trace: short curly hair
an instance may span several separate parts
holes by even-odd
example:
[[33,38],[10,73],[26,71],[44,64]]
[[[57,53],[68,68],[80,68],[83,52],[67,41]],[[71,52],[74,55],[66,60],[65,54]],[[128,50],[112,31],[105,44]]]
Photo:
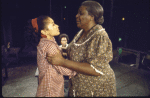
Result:
[[59,43],[61,44],[61,39],[62,37],[66,37],[67,38],[67,42],[69,42],[69,38],[67,34],[60,34],[58,38]]

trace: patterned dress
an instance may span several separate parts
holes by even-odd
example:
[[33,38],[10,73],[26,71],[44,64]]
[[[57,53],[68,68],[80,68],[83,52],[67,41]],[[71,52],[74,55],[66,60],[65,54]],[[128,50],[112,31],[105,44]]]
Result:
[[68,48],[67,52],[68,51],[69,59],[76,62],[89,63],[93,69],[97,72],[101,74],[100,76],[90,76],[78,73],[72,79],[71,77],[70,83],[69,96],[74,97],[72,96],[79,97],[101,97],[116,96],[116,83],[114,71],[112,69],[109,64],[109,62],[113,59],[112,46],[111,40],[109,39],[108,35],[105,30],[101,25],[97,25],[92,29],[91,29],[89,33],[82,39],[78,41],[78,40],[82,34],[82,31],[84,30],[80,30],[76,35],[71,43],[69,44]]
[[75,72],[70,70],[66,68],[60,67],[62,66],[57,66],[49,64],[46,58],[44,57],[46,57],[46,53],[47,53],[51,56],[53,56],[57,53],[61,51],[59,46],[57,44],[54,38],[52,39],[54,40],[49,40],[46,38],[41,38],[41,39],[37,47],[37,63],[39,71],[39,84],[37,90],[36,97],[64,97],[64,80],[63,75],[67,75],[70,76],[70,77],[75,75]]

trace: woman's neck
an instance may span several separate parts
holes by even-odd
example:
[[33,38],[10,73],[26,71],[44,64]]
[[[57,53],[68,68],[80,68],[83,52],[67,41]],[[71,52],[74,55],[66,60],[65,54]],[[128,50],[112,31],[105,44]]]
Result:
[[62,47],[66,47],[66,45],[62,45]]
[[83,34],[85,34],[85,35],[89,33],[89,31],[95,27],[96,25],[97,24],[92,24],[88,26],[84,29],[83,30]]
[[43,38],[46,38],[50,40],[53,40],[53,36],[47,36],[43,34],[41,34],[42,39]]
[[53,36],[48,36],[46,37],[50,40],[53,40]]
[[43,34],[41,34],[42,39],[43,38],[47,38],[47,36]]

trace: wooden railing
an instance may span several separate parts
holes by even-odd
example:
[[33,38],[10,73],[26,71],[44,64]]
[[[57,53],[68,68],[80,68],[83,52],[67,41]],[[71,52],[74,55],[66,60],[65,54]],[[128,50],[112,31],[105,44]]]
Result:
[[[10,63],[14,61],[17,61],[17,65],[18,63],[18,58],[19,60],[18,55],[20,48],[9,48],[9,49],[5,47],[4,48],[4,44],[1,48],[2,58],[2,64],[1,65],[2,69],[5,68],[5,72],[6,78],[8,78],[8,74],[7,69]],[[12,54],[15,54],[17,56],[11,57],[8,56]],[[9,50],[9,51],[8,52],[8,50]]]
[[140,56],[141,53],[146,54],[145,52],[135,50],[131,49],[129,49],[121,47],[117,47],[117,52],[118,50],[117,55],[116,61],[118,64],[119,56],[120,58],[119,52],[119,48],[122,48],[122,52],[121,55],[123,56],[131,54],[135,54],[136,56],[136,65],[135,63],[136,67],[134,68],[139,68]]
[[13,47],[11,48],[10,49],[9,54],[15,54],[18,60],[18,55],[20,48],[17,48]]

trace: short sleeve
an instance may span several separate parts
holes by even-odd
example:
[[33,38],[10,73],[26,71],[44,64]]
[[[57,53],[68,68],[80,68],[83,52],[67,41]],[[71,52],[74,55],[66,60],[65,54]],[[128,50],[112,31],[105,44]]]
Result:
[[112,45],[110,40],[109,37],[103,35],[97,34],[92,38],[92,39],[90,43],[89,44],[87,54],[87,61],[95,71],[103,75],[104,75],[104,70],[107,66],[108,68],[108,63],[112,60],[113,56],[112,51]]

